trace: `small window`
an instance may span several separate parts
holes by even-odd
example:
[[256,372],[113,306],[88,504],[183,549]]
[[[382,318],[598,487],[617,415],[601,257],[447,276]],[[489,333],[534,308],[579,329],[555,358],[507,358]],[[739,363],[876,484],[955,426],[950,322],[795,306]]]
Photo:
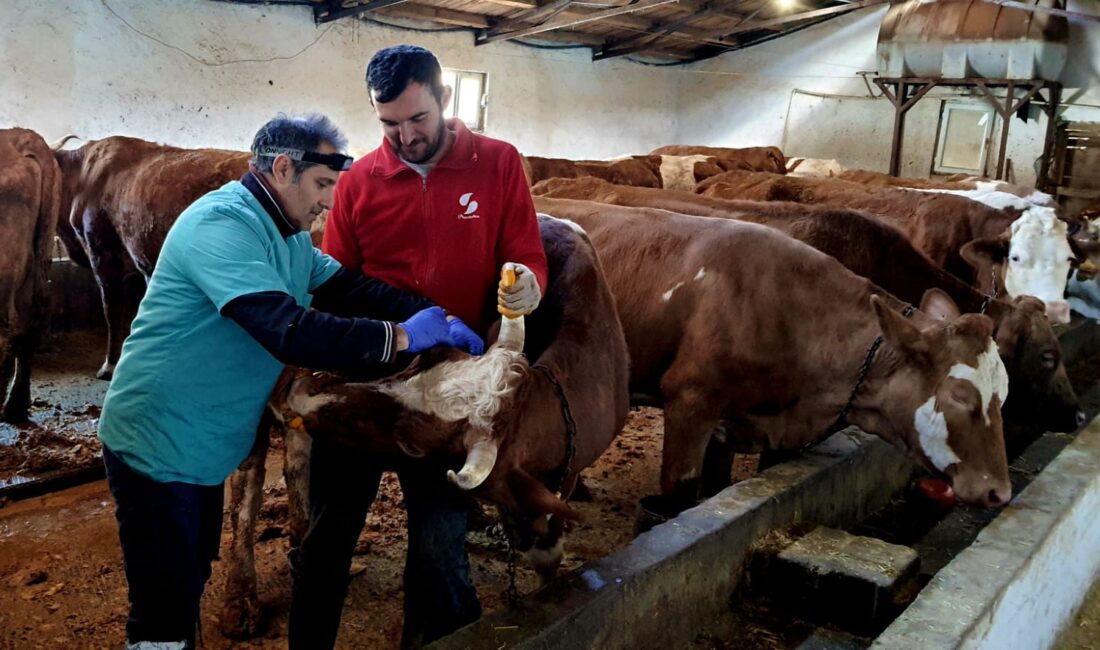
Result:
[[969,173],[983,175],[985,171],[990,135],[994,120],[994,113],[991,107],[979,105],[945,102],[941,114],[939,138],[933,172],[939,174]]
[[443,84],[452,87],[452,95],[450,103],[444,110],[444,117],[449,118],[458,116],[472,131],[484,131],[485,121],[486,89],[487,74],[483,73],[448,69],[443,69]]

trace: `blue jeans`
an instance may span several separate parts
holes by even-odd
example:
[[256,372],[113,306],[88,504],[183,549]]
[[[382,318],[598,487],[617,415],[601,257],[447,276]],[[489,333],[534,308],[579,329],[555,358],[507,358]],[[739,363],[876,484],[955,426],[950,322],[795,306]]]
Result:
[[[292,552],[294,585],[289,627],[290,649],[333,648],[347,590],[352,555],[369,510],[377,494],[382,471],[361,454],[314,440],[311,459],[310,526],[298,552]],[[429,463],[420,463],[397,470],[408,514],[408,547],[404,575],[404,624],[401,644],[403,648],[416,648],[448,634],[480,618],[481,610],[471,579],[465,540],[471,498],[446,481],[446,468]]]
[[194,648],[200,601],[206,582],[211,574],[211,562],[217,557],[221,537],[223,504],[223,485],[205,486],[176,482],[164,483],[153,480],[135,471],[104,446],[103,455],[109,487],[116,505],[116,514],[131,607],[125,630],[129,641],[186,641],[188,648]]

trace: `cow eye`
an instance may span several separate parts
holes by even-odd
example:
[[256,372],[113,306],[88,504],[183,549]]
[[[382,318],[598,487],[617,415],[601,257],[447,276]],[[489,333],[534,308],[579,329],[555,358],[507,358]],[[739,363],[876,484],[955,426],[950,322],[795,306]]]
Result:
[[1012,262],[1018,262],[1020,261],[1020,257],[1017,255],[1013,255],[1009,257]]

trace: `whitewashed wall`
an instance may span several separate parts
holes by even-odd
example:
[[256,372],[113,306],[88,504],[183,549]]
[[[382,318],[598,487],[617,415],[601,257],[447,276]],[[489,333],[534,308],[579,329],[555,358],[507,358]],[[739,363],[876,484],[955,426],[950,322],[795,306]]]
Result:
[[276,112],[322,111],[347,130],[355,147],[374,148],[382,136],[367,99],[363,76],[369,56],[379,48],[407,41],[433,49],[444,66],[489,72],[490,96],[487,133],[509,141],[527,153],[580,158],[603,157],[655,147],[672,141],[676,128],[676,93],[681,72],[642,66],[625,61],[592,63],[588,50],[544,51],[503,43],[474,48],[470,33],[417,34],[343,20],[317,27],[307,7],[242,6],[199,0],[0,0],[0,127],[26,126],[51,139],[70,132],[91,139],[119,133],[186,146],[247,148],[254,130]]
[[[346,20],[318,28],[306,7],[241,6],[201,0],[0,0],[0,127],[23,125],[52,138],[71,132],[86,138],[125,134],[182,145],[245,148],[257,127],[277,111],[298,112],[316,110],[327,113],[348,131],[354,147],[373,148],[382,137],[367,100],[363,76],[368,57],[380,47],[410,41],[434,50],[445,66],[489,72],[488,134],[511,141],[525,153],[576,158],[601,158],[676,143],[740,146],[779,144],[791,155],[834,157],[860,168],[887,169],[893,108],[883,99],[873,100],[856,72],[875,70],[875,42],[885,8],[868,8],[751,48],[689,66],[665,68],[643,66],[623,60],[592,62],[587,50],[545,51],[504,43],[473,48],[469,33],[413,34]],[[1100,25],[1073,25],[1070,63],[1064,76],[1068,89],[1065,119],[1100,121]],[[928,176],[939,117],[939,100],[923,99],[909,114],[902,169],[905,175]],[[1041,151],[1046,119],[1026,123],[1014,119],[1008,153],[1018,181],[1032,182],[1031,164]]]
[[[888,9],[881,7],[857,11],[805,30],[741,51],[687,67],[681,82],[678,141],[733,146],[780,144],[788,155],[835,158],[854,166],[887,171],[894,110],[886,99],[873,100],[856,71],[876,71],[875,49],[880,22]],[[1100,23],[1071,23],[1071,56],[1063,77],[1066,106],[1061,117],[1074,121],[1100,121]],[[929,176],[935,145],[942,93],[934,91],[909,111],[902,160],[902,175],[922,177]],[[1041,154],[1047,119],[1036,120],[1011,122],[1008,155],[1018,182],[1034,183],[1033,161]],[[1095,12],[1095,2],[1077,4],[1071,0],[1070,8]],[[991,151],[989,172],[995,172],[996,151]],[[999,138],[1000,123],[995,125],[994,146]],[[975,104],[985,101],[974,96]]]

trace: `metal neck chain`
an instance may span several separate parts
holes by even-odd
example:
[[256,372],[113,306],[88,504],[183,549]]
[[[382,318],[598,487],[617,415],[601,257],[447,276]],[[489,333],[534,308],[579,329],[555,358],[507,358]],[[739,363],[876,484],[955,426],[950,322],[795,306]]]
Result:
[[[857,380],[845,405],[838,415],[830,431],[835,432],[840,430],[853,407],[856,396],[868,376],[877,351],[884,341],[883,335],[879,335],[874,340],[868,350],[858,373]],[[916,307],[909,305],[902,312],[903,316],[907,318],[917,311]]]
[[508,581],[508,585],[505,591],[505,597],[509,606],[513,606],[518,602],[520,595],[516,584],[517,564],[516,558],[517,554],[515,546],[513,542],[512,535],[506,535],[508,546],[507,573]]
[[997,276],[996,267],[991,268],[991,290],[989,294],[985,296],[978,313],[984,315],[986,312],[989,306],[995,298],[998,292],[997,283]]
[[[562,386],[549,368],[541,364],[537,364],[532,367],[545,376],[552,386],[561,406],[562,417],[565,424],[567,437],[567,445],[565,459],[560,474],[551,490],[559,494],[572,469],[572,464],[576,454],[576,424],[569,403]],[[505,597],[510,607],[518,602],[520,595],[516,584],[517,570],[517,554],[512,534],[506,533],[508,548],[507,571],[508,585],[505,591]]]
[[571,472],[572,465],[576,452],[575,440],[576,436],[576,424],[569,403],[562,386],[549,368],[541,364],[537,364],[532,367],[541,372],[551,384],[559,401],[567,435],[567,447],[565,459],[560,475],[551,490],[556,493],[560,492],[566,479]]

